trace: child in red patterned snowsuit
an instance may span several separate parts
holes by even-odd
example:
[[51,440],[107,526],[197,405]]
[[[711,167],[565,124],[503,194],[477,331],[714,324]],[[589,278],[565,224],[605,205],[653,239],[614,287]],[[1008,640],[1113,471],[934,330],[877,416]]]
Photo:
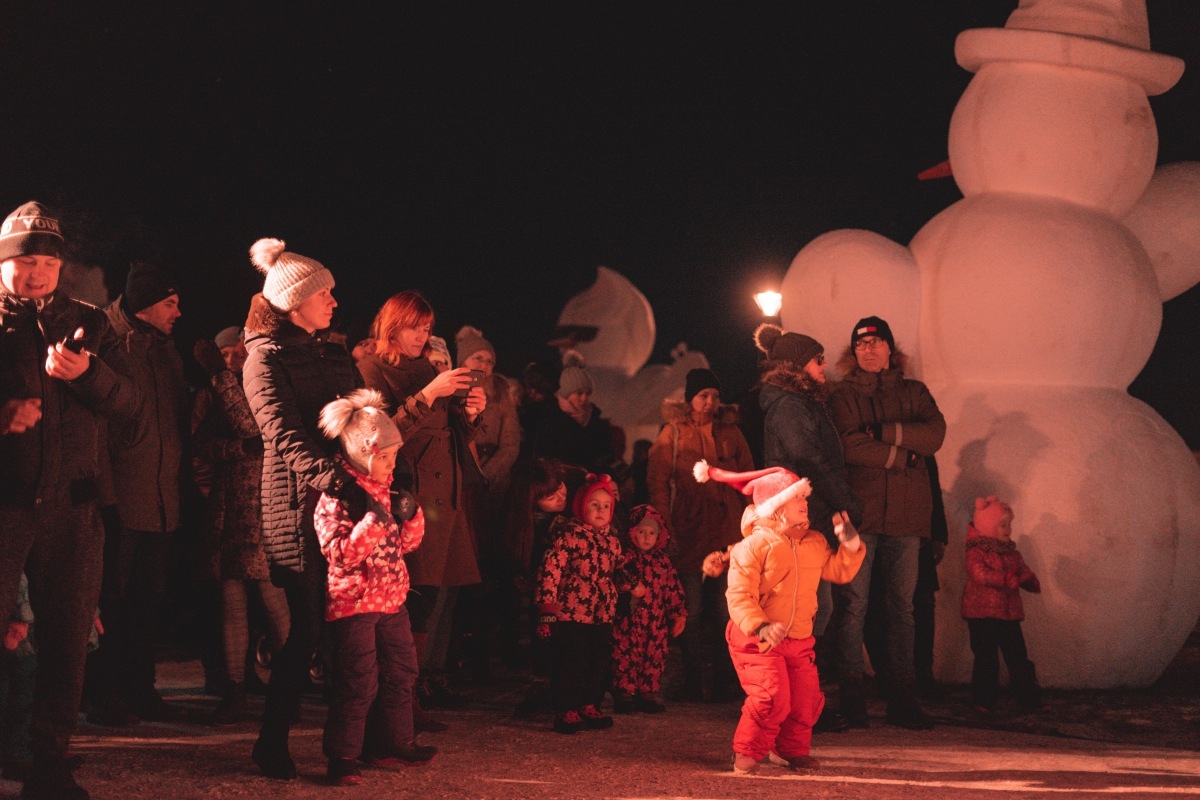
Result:
[[326,436],[340,440],[340,461],[364,493],[352,501],[322,492],[315,508],[314,524],[320,547],[328,563],[326,616],[333,653],[332,695],[324,735],[329,780],[336,785],[356,785],[362,781],[357,761],[361,758],[375,766],[388,767],[429,762],[438,750],[414,742],[412,694],[418,671],[417,658],[405,603],[410,581],[403,555],[416,549],[424,537],[424,515],[409,493],[389,493],[401,435],[382,407],[382,397],[376,390],[360,389],[323,407],[319,423]]
[[657,714],[667,709],[654,698],[660,690],[668,648],[668,636],[677,637],[683,632],[687,618],[683,587],[667,552],[669,533],[663,518],[651,505],[642,504],[631,511],[628,539],[618,570],[624,579],[633,585],[628,613],[619,613],[614,625],[612,666],[615,702],[614,710],[619,713],[638,711]]
[[605,691],[605,677],[611,652],[612,626],[619,589],[614,578],[622,548],[611,524],[618,491],[610,476],[589,474],[576,494],[572,506],[575,519],[558,518],[552,531],[553,540],[541,564],[534,598],[539,612],[538,636],[552,637],[554,654],[551,681],[552,698],[555,711],[554,731],[571,735],[582,729],[600,729],[612,727],[612,718],[598,710]]

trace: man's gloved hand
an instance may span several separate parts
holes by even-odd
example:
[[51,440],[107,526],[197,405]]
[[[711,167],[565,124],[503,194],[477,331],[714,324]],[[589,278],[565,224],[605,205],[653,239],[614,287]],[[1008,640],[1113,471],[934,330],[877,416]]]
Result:
[[193,355],[196,361],[209,376],[214,376],[223,370],[227,368],[223,357],[214,342],[206,339],[200,339],[195,342],[193,350]]
[[417,513],[418,505],[412,494],[405,490],[399,489],[391,493],[391,512],[396,521],[400,523],[406,522],[412,519]]

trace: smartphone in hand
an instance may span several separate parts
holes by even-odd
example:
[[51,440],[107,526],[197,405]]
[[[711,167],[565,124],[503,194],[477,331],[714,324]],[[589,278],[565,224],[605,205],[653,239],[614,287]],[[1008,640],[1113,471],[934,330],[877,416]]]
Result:
[[480,370],[476,369],[472,369],[467,374],[471,382],[469,387],[458,389],[455,391],[453,396],[457,398],[466,398],[471,388],[480,385],[484,377],[484,373]]

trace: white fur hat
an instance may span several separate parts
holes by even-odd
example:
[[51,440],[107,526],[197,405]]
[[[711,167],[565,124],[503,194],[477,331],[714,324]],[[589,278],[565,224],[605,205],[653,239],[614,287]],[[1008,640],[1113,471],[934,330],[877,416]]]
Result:
[[370,475],[371,461],[376,453],[389,447],[402,444],[402,438],[395,424],[384,410],[382,395],[376,389],[356,389],[345,397],[332,401],[322,409],[319,420],[320,427],[327,437],[338,439],[345,457],[354,469],[363,474]]
[[279,239],[263,238],[254,243],[250,250],[251,260],[255,267],[266,276],[262,294],[272,306],[283,312],[292,311],[317,292],[335,285],[333,275],[320,262],[285,250],[285,242]]

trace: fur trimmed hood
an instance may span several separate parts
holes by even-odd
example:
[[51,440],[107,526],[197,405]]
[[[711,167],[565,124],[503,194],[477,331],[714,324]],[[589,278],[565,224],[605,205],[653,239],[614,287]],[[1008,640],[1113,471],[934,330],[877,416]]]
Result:
[[[689,404],[680,399],[667,398],[662,401],[660,409],[660,416],[662,424],[680,424],[690,422],[690,413]],[[740,410],[738,404],[719,404],[714,412],[713,420],[715,424],[726,424],[737,425],[740,421]]]
[[780,361],[776,362],[764,362],[764,369],[761,384],[774,386],[784,391],[796,394],[808,396],[823,404],[827,398],[827,389],[825,384],[819,383],[790,362]]
[[[848,376],[858,368],[857,361],[852,346],[847,346],[836,363],[837,370],[844,376]],[[909,365],[909,358],[905,352],[897,346],[893,351],[890,358],[890,369],[897,370],[902,373],[906,373]]]
[[248,340],[252,334],[275,340],[293,339],[306,340],[314,337],[320,340],[345,346],[348,342],[345,334],[329,328],[317,332],[312,336],[292,323],[285,314],[279,312],[268,302],[262,293],[257,293],[252,297],[245,325]]

